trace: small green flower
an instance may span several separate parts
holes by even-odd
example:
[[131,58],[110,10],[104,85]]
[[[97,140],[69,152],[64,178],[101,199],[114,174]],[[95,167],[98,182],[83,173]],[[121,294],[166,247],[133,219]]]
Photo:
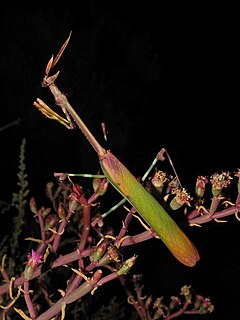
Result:
[[207,184],[208,180],[206,176],[198,176],[196,183],[195,189],[195,193],[198,199],[201,199],[203,196],[205,192],[206,182]]
[[191,289],[190,291],[191,286],[184,285],[181,289],[181,295],[183,295],[188,303],[191,303],[192,298],[192,294]]
[[219,196],[222,191],[222,189],[226,188],[229,184],[230,186],[230,181],[232,178],[229,172],[222,172],[221,174],[215,173],[212,175],[210,181],[212,185],[212,193],[214,197],[215,197]]
[[135,263],[137,257],[135,254],[134,256],[126,260],[122,265],[118,271],[117,270],[118,275],[122,275],[128,273],[129,271]]
[[158,170],[157,170],[151,180],[152,185],[160,192],[162,192],[162,191],[164,184],[167,180],[166,173],[162,171]]
[[183,188],[182,190],[175,188],[172,192],[173,194],[177,194],[176,195],[172,200],[170,203],[170,206],[172,210],[176,210],[183,206],[184,204],[188,204],[186,205],[190,206],[190,200],[192,199],[185,189]]
[[214,308],[214,307],[211,303],[210,299],[209,298],[205,298],[201,305],[199,309],[200,312],[204,314],[213,312]]

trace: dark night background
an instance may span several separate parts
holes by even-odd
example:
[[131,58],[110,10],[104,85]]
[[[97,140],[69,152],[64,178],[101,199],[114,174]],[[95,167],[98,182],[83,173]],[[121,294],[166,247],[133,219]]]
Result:
[[[207,175],[224,170],[234,172],[239,166],[239,148],[238,144],[239,120],[238,85],[239,64],[235,57],[235,26],[231,14],[223,8],[218,9],[188,8],[191,14],[179,15],[178,8],[168,8],[150,1],[137,2],[117,1],[78,1],[44,5],[40,2],[25,1],[25,6],[15,1],[1,2],[1,57],[0,61],[1,79],[0,135],[1,175],[1,200],[10,201],[12,193],[16,191],[19,151],[22,139],[26,137],[26,160],[30,194],[39,201],[44,201],[45,182],[52,181],[54,172],[96,173],[99,167],[98,158],[79,130],[69,131],[59,124],[44,118],[32,105],[38,96],[53,108],[54,101],[48,89],[42,88],[41,83],[47,61],[56,53],[71,31],[72,35],[68,47],[54,71],[61,70],[57,81],[58,87],[67,94],[69,101],[103,145],[110,150],[137,176],[142,175],[160,149],[164,146],[170,155],[184,187],[192,191],[197,175]],[[144,275],[147,290],[151,290],[158,295],[170,296],[179,292],[179,288],[187,282],[199,293],[210,296],[216,310],[209,316],[197,317],[193,319],[239,319],[240,309],[239,297],[240,291],[240,255],[239,245],[240,223],[233,217],[228,217],[229,222],[224,224],[210,223],[194,230],[187,231],[200,251],[201,259],[196,267],[189,270],[175,261],[165,248],[160,246],[164,256],[156,259],[154,250],[158,249],[159,243],[142,244],[143,255],[139,255],[138,268]],[[102,137],[101,122],[106,122],[108,138],[107,144]],[[20,118],[19,124],[2,129],[8,124]],[[4,221],[1,219],[1,232],[4,233]]]

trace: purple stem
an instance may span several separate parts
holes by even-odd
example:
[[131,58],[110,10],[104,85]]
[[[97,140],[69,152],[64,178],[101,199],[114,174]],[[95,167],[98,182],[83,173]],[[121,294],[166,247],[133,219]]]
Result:
[[101,270],[97,270],[89,281],[84,282],[82,285],[70,293],[65,295],[64,297],[59,300],[50,308],[45,312],[39,316],[36,320],[49,320],[61,311],[63,304],[69,304],[77,300],[78,300],[85,295],[90,292],[96,287],[99,285],[99,280],[100,280],[102,276],[102,272]]
[[208,214],[205,213],[204,215],[191,219],[188,218],[188,222],[190,225],[193,224],[202,224],[210,221],[214,219],[221,218],[234,214],[237,214],[235,213],[239,212],[240,206],[240,204],[236,205],[235,205],[229,208],[225,209],[221,211],[216,212],[212,215]]
[[[81,203],[83,210],[83,229],[79,245],[79,251],[81,254],[84,250],[86,244],[90,229],[90,212],[91,214],[90,206],[83,195],[81,194],[79,201]],[[67,289],[66,293],[70,293],[78,287],[82,280],[82,276],[78,275],[76,275],[73,280],[69,285]],[[84,268],[84,263],[82,257],[80,257],[79,262],[79,267],[82,271]]]
[[32,301],[30,297],[29,290],[29,282],[28,280],[24,280],[24,295],[25,301],[27,305],[28,310],[32,320],[36,320],[36,314]]
[[[91,248],[87,248],[89,249],[85,249],[81,254],[78,250],[70,253],[66,255],[60,257],[55,260],[51,268],[55,268],[75,261],[85,257],[89,256],[92,250]],[[145,231],[137,235],[126,238],[122,243],[122,247],[123,246],[133,245],[140,242],[148,240],[154,237],[155,235],[154,233],[150,233],[147,231]],[[0,295],[1,295],[9,291],[9,288],[10,282],[9,282],[2,285],[0,287]],[[13,286],[15,288],[19,287],[18,286],[23,284],[24,280],[23,276],[21,276],[14,281]],[[39,267],[34,273],[30,280],[35,278],[39,276],[41,273],[41,267]],[[232,211],[231,213],[228,214],[232,214]]]
[[209,211],[211,217],[216,211],[221,199],[220,200],[220,195],[217,197],[213,197],[211,203],[210,209]]
[[184,314],[185,312],[186,314],[186,309],[187,309],[189,305],[190,304],[186,301],[183,306],[183,308],[182,308],[176,312],[166,317],[165,320],[170,320],[178,317]]
[[119,233],[119,234],[116,239],[116,247],[118,243],[122,238],[123,237],[124,237],[127,231],[129,225],[132,219],[132,210],[130,210],[127,215],[125,219],[124,224]]
[[[85,250],[80,255],[80,252],[78,250],[70,253],[64,256],[62,256],[56,259],[53,264],[51,268],[55,268],[63,265],[66,264],[70,263],[79,259],[82,258],[89,256],[91,252],[91,248],[89,248]],[[25,277],[21,276],[15,280],[13,284],[13,288],[16,288],[24,283],[24,278]],[[9,288],[10,282],[9,282],[2,285],[0,287],[0,296],[5,293],[9,291]],[[41,266],[39,266],[36,270],[33,275],[30,279],[31,280],[37,277],[41,274]]]
[[52,248],[53,251],[56,252],[58,248],[60,241],[62,233],[64,230],[66,226],[68,221],[72,215],[73,213],[73,211],[68,211],[67,217],[64,219],[62,221],[58,229],[57,234],[55,234],[55,235]]
[[[128,298],[128,302],[134,307],[136,311],[139,315],[142,320],[151,320],[150,316],[147,311],[145,307],[143,309],[139,304],[130,290],[126,285],[125,283],[125,279],[123,276],[119,276],[119,278],[120,282],[123,287],[124,291],[125,291]],[[142,300],[143,302],[143,299]]]
[[82,232],[80,241],[79,246],[79,251],[82,252],[83,252],[84,249],[86,244],[90,229],[90,205],[87,204],[87,201],[86,203],[82,203],[83,207],[83,230]]
[[192,219],[200,215],[201,215],[202,212],[205,212],[201,209],[199,210],[195,208],[195,209],[188,214],[188,220]]
[[40,226],[41,233],[41,237],[44,244],[46,239],[44,224],[44,221],[42,213],[43,213],[43,208],[39,209],[41,210],[38,210],[37,214]]

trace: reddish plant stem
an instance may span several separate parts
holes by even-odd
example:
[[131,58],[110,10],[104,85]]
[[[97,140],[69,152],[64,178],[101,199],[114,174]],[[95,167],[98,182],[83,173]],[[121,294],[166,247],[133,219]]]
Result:
[[[55,260],[51,268],[55,268],[72,262],[88,256],[89,256],[92,250],[91,248],[87,248],[89,249],[85,249],[81,254],[78,250],[70,253],[66,255],[60,257]],[[149,233],[149,231],[145,231],[137,235],[128,237],[122,242],[122,246],[134,245],[135,244],[144,241],[148,240],[154,237],[154,233]],[[0,287],[0,295],[5,293],[9,291],[9,282]],[[23,284],[23,276],[22,276],[15,280],[13,285],[16,289],[18,286]],[[41,274],[41,268],[39,267],[34,273],[30,280],[33,279],[37,277]]]
[[132,210],[130,210],[127,215],[124,221],[123,227],[121,229],[117,237],[115,242],[116,246],[118,246],[118,242],[124,237],[128,229],[130,223],[132,219],[132,212],[133,214]]
[[[54,261],[52,267],[50,268],[55,268],[72,262],[77,260],[82,257],[82,258],[85,257],[89,256],[91,252],[91,249],[86,249],[85,251],[80,254],[78,250],[70,253],[64,256],[62,256],[58,258]],[[16,288],[24,283],[24,278],[25,277],[21,276],[15,280],[13,284],[13,288]],[[9,282],[0,286],[0,295],[1,295],[9,291],[9,288],[10,282]],[[33,274],[31,278],[29,279],[31,280],[37,277],[41,274],[41,266],[39,266]]]
[[149,231],[145,231],[141,233],[134,236],[130,236],[123,241],[121,245],[124,246],[133,245],[137,243],[138,243],[151,239],[156,236],[156,233],[152,232],[150,233]]
[[[89,256],[92,250],[93,249],[89,248],[87,249],[86,249],[81,253],[77,250],[70,253],[66,255],[60,257],[55,260],[51,268],[55,268],[75,261],[85,257]],[[144,241],[148,240],[154,237],[154,233],[150,233],[149,231],[145,231],[137,235],[128,237],[122,242],[122,246],[134,245],[135,244]],[[9,291],[9,288],[10,282],[9,282],[0,286],[0,295],[1,295]],[[21,276],[13,282],[13,288],[17,288],[18,286],[23,284],[24,280],[23,276]],[[41,267],[39,267],[34,273],[30,280],[31,280],[37,277],[41,274]],[[98,264],[95,265],[98,266]]]
[[170,320],[178,317],[184,314],[186,311],[189,305],[190,304],[186,301],[183,306],[183,308],[182,308],[176,312],[166,317],[165,320]]
[[220,196],[216,197],[213,197],[211,203],[209,211],[211,217],[214,213],[215,213],[221,200]]
[[79,248],[80,254],[84,250],[87,240],[90,230],[90,205],[86,203],[88,202],[86,201],[85,201],[81,203],[83,208],[83,230],[81,236],[80,242],[79,244]]
[[28,310],[32,320],[36,320],[36,314],[35,309],[32,302],[29,292],[29,282],[28,280],[24,280],[24,295],[25,301],[27,305]]
[[43,213],[43,208],[39,209],[41,210],[38,210],[37,214],[40,227],[41,234],[41,238],[43,242],[44,243],[45,243],[46,237],[45,231],[44,220],[42,213]]
[[235,214],[240,211],[240,204],[232,206],[230,208],[224,209],[225,210],[215,212],[213,215],[207,214],[205,213],[204,215],[196,217],[192,219],[189,219],[188,217],[188,222],[190,225],[193,224],[201,224],[206,223],[214,219],[217,219],[225,217],[230,215]]
[[52,248],[53,251],[56,252],[58,248],[60,242],[61,236],[62,235],[67,224],[69,220],[74,212],[74,211],[69,210],[67,215],[66,218],[64,218],[60,224],[60,225],[56,234],[55,235]]
[[[132,305],[135,309],[139,316],[140,316],[141,320],[151,320],[151,318],[146,309],[144,305],[140,304],[139,303],[134,297],[134,296],[130,290],[126,285],[125,283],[125,279],[123,276],[119,276],[119,280],[121,284],[123,287],[124,291],[125,291],[128,298],[128,303]],[[143,301],[142,302],[143,304]]]
[[[83,194],[82,193],[78,200],[82,206],[83,218],[83,230],[82,232],[78,250],[81,254],[83,252],[86,244],[90,229],[90,210],[91,206],[86,200]],[[80,284],[82,280],[82,276],[77,274],[69,285],[65,293],[69,293],[76,289]],[[79,264],[79,268],[80,270],[84,270],[84,262],[81,256],[78,263]]]
[[64,297],[59,300],[50,308],[38,317],[37,316],[37,320],[48,320],[50,319],[60,312],[64,304],[66,305],[71,303],[79,299],[85,295],[90,292],[96,287],[99,285],[99,280],[100,280],[102,276],[102,272],[101,270],[97,270],[94,274],[92,278],[85,282],[79,287],[70,293],[65,295]]

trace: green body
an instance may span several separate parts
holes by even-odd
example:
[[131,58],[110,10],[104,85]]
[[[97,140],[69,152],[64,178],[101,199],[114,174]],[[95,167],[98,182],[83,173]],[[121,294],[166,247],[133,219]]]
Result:
[[149,192],[145,189],[122,163],[109,151],[107,151],[104,156],[99,157],[102,169],[106,177],[109,181],[126,199],[138,212],[141,216],[157,234],[176,258],[182,263],[188,266],[194,266],[199,259],[198,251],[190,240],[165,210]]

